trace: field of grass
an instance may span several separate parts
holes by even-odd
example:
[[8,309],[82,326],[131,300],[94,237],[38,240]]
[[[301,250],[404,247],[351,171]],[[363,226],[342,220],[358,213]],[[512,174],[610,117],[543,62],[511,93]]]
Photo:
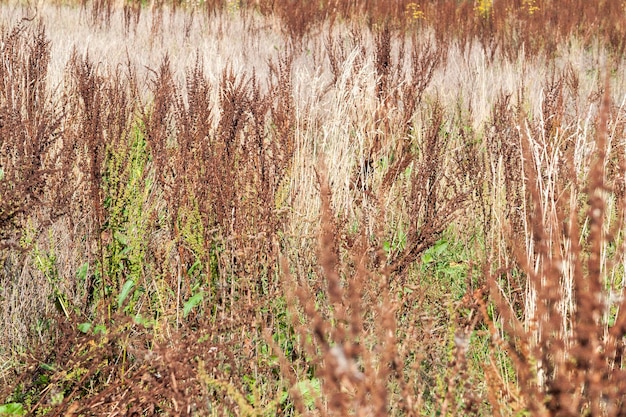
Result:
[[464,0],[219,0],[138,2],[102,0],[25,2],[8,0],[0,4],[0,416],[220,416],[224,415],[403,416],[626,416],[626,298],[624,293],[626,212],[626,3],[617,1],[557,0],[468,1]]

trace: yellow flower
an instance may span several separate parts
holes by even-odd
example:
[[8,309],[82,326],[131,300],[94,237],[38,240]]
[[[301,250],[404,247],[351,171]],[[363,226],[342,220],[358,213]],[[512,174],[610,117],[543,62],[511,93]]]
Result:
[[425,19],[425,15],[418,4],[412,2],[412,3],[407,4],[405,13],[406,13],[409,18],[410,19],[415,21],[421,19]]
[[486,18],[490,15],[492,8],[493,4],[493,0],[477,0],[474,9],[477,14],[484,18]]
[[536,0],[524,0],[523,3],[523,4],[527,11],[529,15],[531,15],[535,13],[535,12],[539,10],[539,8],[536,4]]

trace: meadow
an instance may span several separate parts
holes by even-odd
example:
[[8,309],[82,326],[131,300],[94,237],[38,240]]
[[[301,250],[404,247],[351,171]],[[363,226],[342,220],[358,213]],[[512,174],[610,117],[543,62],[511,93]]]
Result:
[[6,1],[0,4],[0,415],[67,416],[301,416],[626,416],[626,299],[624,295],[626,211],[626,3],[617,1],[555,0],[318,0],[156,0]]

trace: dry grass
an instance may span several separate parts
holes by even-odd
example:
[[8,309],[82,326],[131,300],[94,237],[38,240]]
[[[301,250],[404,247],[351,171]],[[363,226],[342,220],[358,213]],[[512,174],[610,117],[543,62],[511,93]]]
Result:
[[624,9],[616,2],[547,1],[491,2],[234,1],[123,3],[99,1],[76,3],[7,3],[0,6],[0,337],[0,414],[17,407],[32,415],[521,415],[623,415],[624,259],[624,71]]

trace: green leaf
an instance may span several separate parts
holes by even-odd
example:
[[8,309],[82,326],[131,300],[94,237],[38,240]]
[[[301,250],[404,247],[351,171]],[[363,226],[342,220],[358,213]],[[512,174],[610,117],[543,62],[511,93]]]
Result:
[[0,416],[20,416],[25,415],[25,411],[22,404],[20,403],[6,403],[8,404],[0,405]]
[[128,279],[124,284],[118,296],[118,301],[117,299],[118,306],[118,310],[122,305],[128,296],[130,292],[135,285],[135,281],[131,279]]
[[115,239],[120,243],[125,246],[128,244],[128,237],[124,234],[119,231],[115,231],[114,236]]
[[321,395],[321,387],[320,380],[316,378],[312,379],[298,382],[295,387],[300,393],[304,402],[305,406],[310,409],[314,407],[316,399]]
[[384,241],[382,245],[383,250],[388,254],[389,254],[391,247],[391,245],[389,241]]
[[107,330],[105,325],[101,324],[94,326],[94,334],[106,334]]
[[88,322],[83,322],[85,323],[82,323],[77,326],[79,331],[80,331],[83,333],[88,333],[92,326],[92,324]]
[[282,391],[279,397],[279,404],[284,404],[287,400],[289,397],[289,393],[286,391]]
[[46,386],[50,384],[50,378],[48,375],[42,374],[35,380],[36,385],[45,386]]
[[89,263],[87,262],[83,263],[78,269],[76,274],[78,279],[81,281],[85,281],[86,279],[89,267]]
[[47,363],[43,363],[39,366],[44,370],[54,372],[55,370],[55,369],[53,365],[45,364]]
[[189,268],[187,274],[190,276],[192,276],[195,270],[201,267],[202,265],[203,264],[199,261],[201,260],[196,260],[193,265]]
[[201,291],[193,296],[186,302],[184,304],[183,309],[184,317],[188,317],[187,316],[191,310],[202,302],[204,295],[205,294]]
[[444,240],[441,240],[437,242],[434,247],[435,253],[436,255],[440,255],[447,250],[448,246],[449,246],[449,242]]
[[431,251],[425,251],[422,257],[422,262],[426,264],[433,262],[434,258]]
[[135,323],[141,325],[145,327],[150,327],[154,325],[154,320],[149,318],[144,317],[140,314],[137,314],[133,319]]

